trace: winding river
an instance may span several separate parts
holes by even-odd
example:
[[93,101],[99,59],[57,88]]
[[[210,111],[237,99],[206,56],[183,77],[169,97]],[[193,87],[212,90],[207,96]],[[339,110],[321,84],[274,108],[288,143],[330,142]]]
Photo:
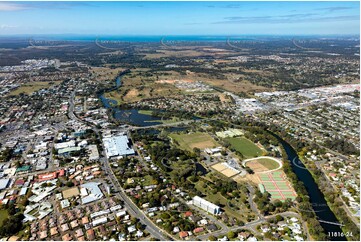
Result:
[[112,110],[114,114],[114,118],[121,121],[126,123],[130,123],[139,126],[150,126],[154,125],[161,124],[161,122],[156,122],[161,118],[148,115],[147,115],[139,113],[138,109],[120,109],[117,105],[117,101],[110,99],[107,98],[103,95],[107,92],[109,92],[118,89],[122,84],[121,80],[122,76],[126,74],[128,72],[124,72],[118,76],[115,81],[115,87],[109,89],[103,90],[103,91],[99,93],[99,97],[102,102],[104,107]]
[[337,234],[338,236],[330,236],[330,240],[336,241],[340,241],[347,240],[345,236],[340,236],[342,231],[340,226],[334,224],[326,223],[324,222],[339,223],[336,217],[329,207],[322,193],[318,187],[311,174],[301,161],[298,156],[297,152],[293,148],[292,146],[278,136],[272,133],[280,142],[284,148],[287,154],[288,158],[291,162],[291,166],[293,171],[296,175],[298,179],[303,182],[306,189],[310,198],[310,201],[315,212],[318,220],[321,221],[320,224],[325,231],[326,235],[333,235]]
[[[113,111],[113,117],[118,120],[122,122],[131,124],[137,126],[141,126],[143,127],[156,125],[163,123],[158,121],[162,118],[140,113],[138,109],[122,109],[117,106],[117,101],[104,97],[104,93],[116,90],[122,86],[121,78],[130,71],[123,71],[115,80],[115,86],[111,88],[105,89],[98,93],[98,96],[102,103],[104,107]],[[202,119],[198,117],[193,116],[192,120]]]

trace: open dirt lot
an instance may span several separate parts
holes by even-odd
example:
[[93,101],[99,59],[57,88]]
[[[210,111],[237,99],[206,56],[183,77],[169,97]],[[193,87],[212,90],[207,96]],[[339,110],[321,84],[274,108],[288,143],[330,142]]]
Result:
[[255,160],[256,161],[249,161],[247,164],[248,167],[252,169],[255,173],[266,171],[269,169],[267,168],[259,163],[259,162]]
[[255,173],[262,172],[275,169],[280,167],[280,165],[276,162],[273,160],[265,158],[260,158],[260,159],[249,161],[245,164],[252,169]]
[[80,194],[79,189],[78,187],[73,187],[75,188],[70,188],[66,190],[65,190],[62,192],[64,200],[65,199],[72,197],[77,196]]

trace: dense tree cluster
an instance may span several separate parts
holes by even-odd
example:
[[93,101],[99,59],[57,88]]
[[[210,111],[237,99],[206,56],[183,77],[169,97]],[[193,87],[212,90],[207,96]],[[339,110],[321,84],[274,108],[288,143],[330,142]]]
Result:
[[333,150],[335,150],[343,154],[348,155],[359,155],[360,151],[360,150],[356,148],[353,144],[343,139],[337,138],[333,139],[329,139],[325,141],[324,145],[329,148]]
[[268,192],[264,192],[263,195],[258,189],[255,195],[256,195],[254,201],[257,205],[258,208],[262,214],[267,215],[271,214],[275,212],[284,212],[288,210],[293,204],[292,200],[288,198],[283,202],[277,199],[272,201],[270,200],[271,196]]
[[4,208],[6,209],[8,214],[10,216],[4,219],[0,228],[0,237],[9,236],[11,236],[19,232],[23,227],[22,219],[23,220],[24,219],[24,215],[22,213],[18,212],[18,210],[13,203],[11,203],[3,207]]

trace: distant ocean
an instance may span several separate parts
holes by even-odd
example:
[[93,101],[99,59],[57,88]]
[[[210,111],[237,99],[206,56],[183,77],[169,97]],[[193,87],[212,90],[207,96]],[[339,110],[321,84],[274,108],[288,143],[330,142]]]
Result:
[[342,36],[328,35],[330,36],[322,35],[305,35],[301,36],[287,35],[228,35],[230,36],[222,35],[171,35],[167,36],[163,35],[156,35],[152,36],[148,35],[90,35],[65,34],[43,35],[16,35],[8,36],[0,34],[0,39],[25,39],[57,41],[75,41],[92,42],[97,39],[100,41],[109,41],[132,42],[159,42],[163,39],[164,42],[178,41],[209,42],[225,42],[228,38],[232,41],[263,41],[288,40],[295,38],[300,38],[304,39],[311,38],[340,38],[351,37],[359,39],[359,36]]
[[[102,40],[114,41],[137,42],[158,42],[163,39],[165,41],[203,41],[207,42],[212,41],[225,41],[230,37],[222,36],[116,36],[104,35],[94,36],[96,35],[82,36],[71,35],[67,36],[58,35],[54,36],[34,36],[33,39],[48,39],[74,41],[94,41],[95,39]],[[254,39],[252,38],[238,37],[237,39],[241,40]],[[232,39],[236,37],[232,37]]]
[[35,40],[74,41],[81,41],[88,42],[93,41],[97,39],[101,41],[113,41],[136,42],[158,42],[162,40],[167,41],[186,41],[209,42],[225,42],[228,38],[232,40],[246,40],[267,39],[278,39],[291,38],[291,36],[274,36],[258,35],[252,36],[248,35],[242,36],[223,36],[201,35],[188,35],[166,36],[138,36],[104,35],[36,35],[32,36],[28,35],[19,36],[17,37],[22,37],[31,38]]

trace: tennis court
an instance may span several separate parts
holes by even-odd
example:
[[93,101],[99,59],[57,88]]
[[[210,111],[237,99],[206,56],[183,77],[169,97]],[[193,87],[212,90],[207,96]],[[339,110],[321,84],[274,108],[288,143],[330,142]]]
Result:
[[261,182],[264,186],[266,191],[270,193],[271,195],[271,199],[274,199],[285,200],[288,198],[295,199],[297,195],[291,185],[288,181],[284,172],[282,171],[276,171],[271,173],[263,174],[258,174],[259,178]]

